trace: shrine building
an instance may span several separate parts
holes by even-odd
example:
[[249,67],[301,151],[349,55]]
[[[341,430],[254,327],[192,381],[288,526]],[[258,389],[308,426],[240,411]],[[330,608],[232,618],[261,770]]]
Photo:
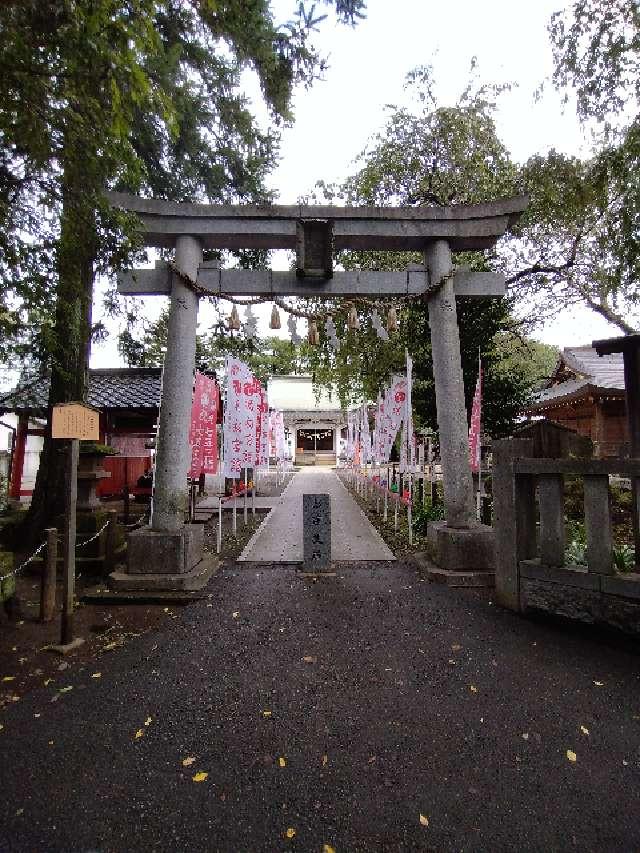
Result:
[[614,353],[600,357],[592,346],[564,348],[560,354],[557,365],[545,388],[538,392],[533,401],[525,410],[526,415],[540,416],[570,429],[592,440],[596,457],[615,457],[627,454],[629,438],[626,414],[624,370],[622,353]]
[[292,460],[297,465],[327,465],[334,466],[339,458],[343,442],[343,429],[346,430],[346,413],[342,408],[336,393],[314,385],[312,377],[307,375],[269,376],[267,387],[269,407],[283,412],[285,434]]

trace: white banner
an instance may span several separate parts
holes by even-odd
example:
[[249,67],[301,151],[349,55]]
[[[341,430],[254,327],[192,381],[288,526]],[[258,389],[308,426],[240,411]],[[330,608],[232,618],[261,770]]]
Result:
[[362,463],[366,464],[371,461],[371,440],[367,404],[363,403],[361,411],[361,428],[362,450]]
[[255,466],[257,450],[257,430],[261,386],[252,374],[248,366],[238,359],[227,356],[226,366],[227,378],[227,394],[224,415],[224,476],[239,479],[243,469]]
[[272,434],[276,460],[278,462],[284,461],[286,454],[286,446],[284,428],[283,412],[274,410],[270,416],[270,427]]

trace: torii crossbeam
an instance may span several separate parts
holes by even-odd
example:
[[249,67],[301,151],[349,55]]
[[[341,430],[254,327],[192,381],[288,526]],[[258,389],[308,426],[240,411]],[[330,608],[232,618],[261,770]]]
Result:
[[[527,197],[517,197],[476,205],[398,208],[315,206],[244,206],[181,204],[112,193],[110,203],[138,215],[142,236],[147,246],[176,247],[174,270],[162,263],[153,268],[120,274],[119,292],[130,295],[171,295],[171,300],[151,528],[136,544],[130,541],[129,573],[139,573],[141,589],[151,582],[149,563],[158,557],[152,542],[159,537],[175,549],[177,536],[183,544],[173,563],[181,566],[182,579],[167,575],[164,588],[193,588],[206,582],[206,574],[197,568],[197,548],[183,526],[188,497],[186,483],[189,459],[188,434],[199,293],[215,296],[258,296],[395,297],[424,295],[428,306],[445,497],[446,529],[438,532],[438,547],[452,558],[451,543],[468,533],[472,552],[478,541],[470,466],[455,296],[503,296],[505,280],[500,274],[453,270],[451,251],[490,249],[527,207]],[[225,269],[202,260],[202,249],[296,249],[296,272]],[[425,265],[395,272],[342,272],[333,270],[334,251],[347,250],[424,251]],[[475,568],[489,568],[482,564],[482,544],[472,554]],[[135,588],[131,574],[122,585]],[[456,570],[465,568],[456,552]]]

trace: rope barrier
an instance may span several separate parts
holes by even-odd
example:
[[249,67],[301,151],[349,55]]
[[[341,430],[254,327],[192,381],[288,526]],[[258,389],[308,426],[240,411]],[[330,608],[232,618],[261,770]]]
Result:
[[111,522],[110,518],[103,526],[100,530],[96,532],[93,536],[83,542],[76,544],[76,550],[85,546],[99,537],[104,530],[108,527]]
[[29,563],[33,561],[38,554],[46,547],[47,541],[45,540],[36,550],[33,554],[18,567],[12,571],[4,575],[0,576],[0,580],[3,580],[9,577],[17,576]]

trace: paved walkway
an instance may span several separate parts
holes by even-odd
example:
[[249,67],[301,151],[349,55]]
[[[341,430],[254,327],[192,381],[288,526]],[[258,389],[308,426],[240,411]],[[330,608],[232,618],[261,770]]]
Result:
[[[0,685],[0,692],[18,698],[0,710],[0,838],[1,853],[49,851],[273,853],[341,853],[545,853],[551,851],[626,853],[640,850],[640,659],[638,651],[586,631],[530,621],[498,608],[488,595],[423,582],[401,560],[394,564],[344,564],[335,577],[314,583],[289,566],[226,568],[208,585],[211,598],[182,609],[168,608],[166,625],[84,665],[73,657],[52,682],[35,674],[32,661],[17,664],[18,678]],[[2,626],[19,640],[20,626]]]
[[302,527],[302,496],[306,493],[329,493],[331,500],[332,561],[394,561],[394,556],[343,485],[332,469],[303,469],[295,475],[280,500],[248,543],[239,560],[257,562],[300,562],[303,558]]

